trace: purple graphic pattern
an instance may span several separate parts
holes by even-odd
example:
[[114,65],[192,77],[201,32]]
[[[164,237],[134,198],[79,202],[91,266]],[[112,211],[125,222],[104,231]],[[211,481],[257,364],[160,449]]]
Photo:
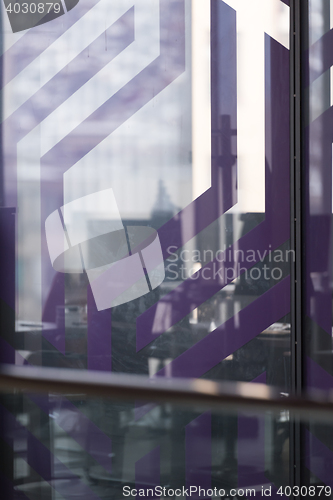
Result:
[[[270,55],[271,59],[270,74],[266,75],[267,97],[270,101],[270,106],[266,106],[266,141],[270,132],[275,139],[271,146],[271,158],[267,157],[265,186],[266,202],[266,220],[259,225],[238,241],[236,245],[237,250],[253,249],[257,253],[275,249],[290,238],[290,223],[289,219],[290,207],[289,197],[290,193],[289,160],[289,55],[287,50],[275,41],[266,36],[266,50]],[[177,287],[174,291],[163,297],[162,302],[168,302],[172,307],[168,327],[175,324],[221,289],[228,282],[220,284],[219,276],[214,277],[214,269],[234,268],[237,272],[237,263],[232,260],[235,254],[232,246],[230,252],[226,251],[224,256],[225,262],[221,263],[222,257],[204,266],[193,278],[200,277],[194,281],[190,278]],[[158,315],[158,308],[160,303],[157,303],[139,317],[137,321],[137,351],[141,349],[165,331],[154,331],[153,325]],[[163,250],[167,248],[167,243],[164,239],[164,232],[168,232],[167,228],[176,222],[171,219],[159,232]],[[243,262],[241,268],[249,268],[253,263]],[[179,247],[186,242],[182,240],[177,242]],[[272,82],[272,89],[268,87],[267,81]],[[206,221],[211,223],[211,217],[207,216]],[[205,279],[205,273],[210,279]]]

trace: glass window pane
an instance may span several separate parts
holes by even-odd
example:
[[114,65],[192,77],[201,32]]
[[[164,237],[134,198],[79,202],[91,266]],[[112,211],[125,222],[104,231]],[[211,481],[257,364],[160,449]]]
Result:
[[[66,0],[59,11],[52,2],[49,15],[22,28],[25,14],[3,10],[3,180],[5,207],[0,210],[1,241],[5,242],[0,262],[2,342],[1,361],[24,365],[133,374],[148,377],[185,378],[244,381],[278,386],[281,392],[290,393],[290,267],[293,261],[290,239],[289,8],[283,1],[204,0]],[[117,432],[114,442],[122,446],[122,428],[128,426],[133,436],[152,419],[162,418],[166,442],[170,435],[176,444],[171,454],[177,455],[177,433],[193,420],[209,417],[178,415],[165,406],[156,411],[151,405],[138,403],[131,414],[115,409]],[[208,423],[225,450],[214,462],[218,479],[222,460],[229,462],[229,486],[246,483],[248,457],[244,457],[243,472],[238,471],[236,448],[244,437],[234,417],[223,420],[224,431],[219,435],[219,421]],[[35,420],[36,430],[52,441],[59,429],[43,419],[56,419],[58,405]],[[265,449],[266,425],[250,418],[246,423]],[[97,401],[95,426],[104,432],[103,415],[114,410]],[[99,457],[114,457],[112,449],[105,456],[103,439],[91,444]],[[78,458],[75,443],[73,453],[63,450],[73,469]],[[78,424],[67,409],[64,416],[67,425]],[[20,474],[39,474],[19,465]],[[184,463],[184,431],[179,452]],[[172,465],[183,478],[185,468]],[[266,469],[258,461],[258,475]],[[96,471],[93,481],[103,481]]]
[[3,212],[3,235],[16,259],[2,270],[10,286],[3,289],[2,304],[11,325],[4,340],[16,364],[52,366],[165,376],[202,377],[251,381],[260,375],[289,392],[290,376],[290,322],[289,275],[293,254],[289,246],[289,7],[281,1],[259,2],[257,7],[235,1],[133,0],[112,2],[91,0],[78,3],[65,14],[27,30],[14,30],[8,9],[3,18],[4,65],[3,124],[4,191],[6,208]]

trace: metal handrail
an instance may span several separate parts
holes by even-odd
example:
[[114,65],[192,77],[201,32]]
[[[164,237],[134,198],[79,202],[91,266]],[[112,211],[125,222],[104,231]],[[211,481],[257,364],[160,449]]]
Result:
[[149,378],[145,376],[67,369],[60,369],[40,367],[25,367],[1,364],[0,369],[0,391],[23,391],[78,395],[82,396],[112,398],[118,400],[142,400],[156,403],[167,402],[189,406],[204,407],[219,412],[240,410],[273,411],[291,410],[301,418],[310,417],[318,420],[333,421],[333,391],[309,393],[300,397],[287,395],[276,389],[263,384],[239,382],[219,382],[201,379],[159,378],[161,377]]

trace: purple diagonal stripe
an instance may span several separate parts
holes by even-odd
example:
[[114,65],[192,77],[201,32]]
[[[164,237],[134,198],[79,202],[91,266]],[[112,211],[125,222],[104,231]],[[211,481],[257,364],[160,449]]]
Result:
[[[135,463],[135,483],[137,490],[142,489],[146,491],[149,488],[153,488],[156,486],[160,485],[160,446],[159,445],[140,459]],[[146,493],[145,498],[156,498],[150,494],[148,496]]]
[[333,54],[332,50],[333,38],[333,28],[325,33],[322,37],[313,44],[311,46],[308,51],[307,58],[305,55],[304,60],[307,61],[311,60],[316,60],[320,57],[320,63],[319,68],[310,67],[309,73],[305,72],[304,75],[304,87],[309,85],[321,75],[327,71],[333,64]]
[[[29,65],[33,61],[41,54],[80,19],[101,0],[85,0],[80,3],[69,15],[67,14],[53,20],[49,26],[41,25],[33,28],[29,30],[1,56],[0,66],[4,65],[3,80],[0,84],[2,88]],[[7,67],[7,59],[10,63]],[[37,37],[38,43],[35,42]],[[26,50],[28,46],[30,50]]]
[[[111,473],[111,464],[112,440],[95,425],[89,418],[67,399],[63,397],[62,402],[62,408],[69,412],[66,419],[60,417],[62,416],[56,412],[54,416],[54,421],[94,459],[98,463],[103,466],[108,473]],[[48,396],[36,395],[30,394],[29,397],[47,416],[50,412],[50,404]],[[75,425],[72,424],[75,420]]]
[[[212,412],[205,412],[185,426],[185,449],[186,471],[186,487],[195,486],[207,489],[211,488],[212,458],[211,414]],[[193,498],[199,498],[199,496],[193,496]]]
[[134,420],[136,421],[140,420],[143,416],[150,412],[152,409],[156,407],[156,403],[144,402],[141,400],[135,402],[134,415]]
[[106,371],[111,371],[111,310],[109,309],[98,311],[96,305],[91,289],[90,285],[88,285],[87,290],[88,325],[87,344],[87,357],[88,369]]
[[[16,132],[15,141],[17,142],[30,132],[35,126],[43,121],[47,116],[61,105],[67,99],[83,86],[95,75],[134,41],[134,6],[122,16],[99,36],[29,99],[4,121],[4,126],[9,126],[8,121],[13,121],[13,124],[20,122],[22,113],[28,113],[33,118],[29,123],[29,128],[23,127]],[[94,56],[98,53],[98,57]]]
[[[307,430],[305,430],[305,464],[307,468],[311,471],[322,481],[329,486],[333,487],[333,478],[332,474],[333,458],[333,452],[329,449],[318,439],[310,432]],[[320,460],[316,460],[315,458],[320,458]]]
[[333,377],[324,369],[308,356],[306,358],[306,387],[309,388],[324,390],[333,390]]
[[[28,439],[28,452],[27,461],[30,466],[46,481],[59,493],[66,499],[72,498],[68,491],[69,481],[71,488],[74,484],[78,494],[80,493],[81,499],[88,500],[101,500],[96,494],[75,475],[40,442],[35,436],[19,423],[15,418],[4,406],[0,405],[0,409],[5,419],[5,431],[2,437],[9,445],[12,445],[12,433],[24,431]],[[53,476],[54,470],[63,478],[67,478],[68,482],[65,481],[57,482]]]
[[[287,225],[285,233],[282,237],[282,241],[272,247],[268,225],[265,221],[244,236],[234,245],[219,255],[218,259],[214,260],[181,284],[146,311],[137,319],[137,352],[165,332],[166,329],[171,327],[182,319],[194,309],[202,304],[238,276],[254,265],[254,262],[244,262],[240,263],[234,262],[233,258],[235,250],[240,250],[246,252],[247,249],[255,250],[255,255],[263,255],[269,248],[273,250],[278,246],[285,242],[289,237],[289,228]],[[160,317],[164,313],[163,304],[170,304],[166,328]],[[225,270],[233,270],[232,274]],[[220,262],[223,258],[226,262]]]
[[185,352],[175,359],[168,365],[167,370],[164,368],[155,375],[166,377],[168,372],[173,377],[185,377],[198,378],[215,366],[225,358],[232,353],[254,338],[266,328],[287,314],[290,310],[290,278],[289,276],[266,292],[255,301],[248,306],[241,310],[237,317],[237,325],[234,317],[227,321]]

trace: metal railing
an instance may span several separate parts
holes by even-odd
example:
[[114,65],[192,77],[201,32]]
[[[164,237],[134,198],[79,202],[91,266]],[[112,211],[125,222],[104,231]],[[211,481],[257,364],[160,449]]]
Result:
[[158,403],[167,402],[189,406],[204,407],[219,412],[240,410],[269,411],[292,411],[294,417],[305,418],[314,418],[318,421],[333,421],[333,391],[326,392],[317,391],[300,396],[292,396],[281,392],[277,389],[263,384],[239,382],[218,382],[209,380],[197,379],[163,378],[158,377],[150,378],[144,376],[66,369],[59,369],[39,367],[24,367],[2,364],[0,368],[0,390],[4,392],[22,391],[77,395],[98,398],[102,397],[123,400],[141,400]]

